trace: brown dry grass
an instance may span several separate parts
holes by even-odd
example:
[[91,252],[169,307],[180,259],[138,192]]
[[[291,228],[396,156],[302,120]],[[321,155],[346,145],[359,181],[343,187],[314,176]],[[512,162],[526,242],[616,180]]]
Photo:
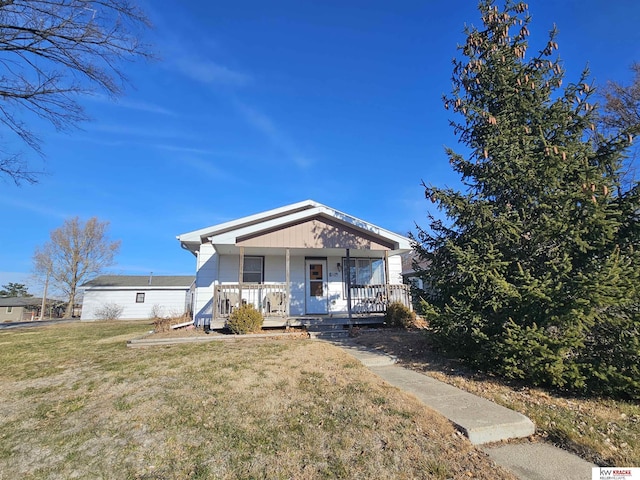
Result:
[[386,384],[338,348],[320,342],[247,340],[129,350],[124,342],[149,331],[149,322],[99,322],[67,324],[43,328],[0,332],[0,362],[0,479],[53,479],[84,478],[125,479],[250,478],[400,478],[466,478],[513,479],[511,475],[498,468],[441,417],[425,408],[415,399]]
[[603,466],[619,466],[640,467],[640,405],[636,402],[615,401],[610,399],[580,398],[538,388],[530,388],[518,383],[510,383],[467,369],[458,362],[444,358],[432,349],[423,330],[408,331],[399,329],[365,330],[354,339],[357,343],[395,355],[401,364],[520,412],[532,419],[536,423],[538,439],[549,442],[575,453],[587,460]]

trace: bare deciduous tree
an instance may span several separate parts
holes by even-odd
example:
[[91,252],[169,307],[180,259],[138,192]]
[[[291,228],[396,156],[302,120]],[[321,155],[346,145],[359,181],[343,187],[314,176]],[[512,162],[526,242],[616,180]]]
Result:
[[[606,131],[627,136],[636,136],[640,134],[640,63],[635,63],[630,67],[634,74],[632,83],[626,86],[610,80],[603,89],[602,94],[604,101],[602,108],[601,125]],[[637,146],[629,152],[623,180],[628,186],[633,185],[638,178],[635,165],[639,152]]]
[[606,102],[603,106],[604,113],[602,120],[607,126],[622,130],[640,126],[640,63],[634,63],[631,68],[634,73],[634,78],[631,85],[625,86],[618,83],[610,81],[603,90],[603,96]]
[[84,223],[77,217],[65,221],[63,225],[50,233],[50,240],[42,247],[36,248],[33,258],[35,274],[43,277],[48,276],[53,284],[67,296],[68,302],[65,317],[71,317],[76,298],[78,286],[102,272],[104,268],[113,265],[115,256],[119,250],[120,241],[110,241],[107,234],[109,222],[100,222],[95,216]]
[[[79,95],[99,88],[112,96],[120,94],[126,79],[120,65],[125,61],[151,56],[146,46],[139,41],[140,33],[149,23],[143,12],[127,0],[0,0],[0,110],[0,121],[23,142],[42,155],[41,141],[27,122],[30,113],[47,121],[59,130],[70,128],[87,119],[77,99]],[[24,181],[34,184],[37,180],[37,173],[31,169],[20,152],[11,152],[0,149],[0,176],[8,176],[17,184]]]

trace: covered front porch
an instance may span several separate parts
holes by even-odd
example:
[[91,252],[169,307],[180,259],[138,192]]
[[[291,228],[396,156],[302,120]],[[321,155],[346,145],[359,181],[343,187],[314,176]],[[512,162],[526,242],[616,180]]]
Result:
[[230,313],[241,305],[250,304],[264,315],[264,327],[331,325],[344,325],[382,323],[388,304],[395,302],[399,302],[411,309],[412,307],[409,285],[400,284],[350,285],[346,311],[327,308],[326,312],[311,314],[291,314],[291,289],[284,283],[269,283],[261,284],[237,283],[235,284],[215,285],[213,295],[213,311],[211,328],[223,328]]
[[183,247],[193,252],[197,258],[197,274],[194,301],[194,321],[197,326],[209,325],[213,329],[223,328],[232,311],[244,304],[251,304],[265,316],[267,326],[303,325],[313,319],[320,319],[324,322],[358,322],[383,316],[391,302],[398,301],[411,308],[409,288],[402,284],[402,266],[400,256],[410,250],[410,242],[407,238],[313,201],[306,201],[184,234],[179,237]]

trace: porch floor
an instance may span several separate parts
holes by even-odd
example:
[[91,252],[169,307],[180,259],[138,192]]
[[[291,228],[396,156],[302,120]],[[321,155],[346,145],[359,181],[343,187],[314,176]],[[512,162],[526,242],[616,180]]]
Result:
[[[284,327],[288,326],[297,327],[324,326],[348,326],[351,322],[351,325],[365,325],[380,324],[384,322],[384,313],[371,313],[369,314],[353,314],[350,322],[347,314],[322,315],[307,315],[287,317],[277,316],[265,316],[263,326],[268,328],[277,327]],[[210,329],[221,329],[225,327],[226,318],[219,318],[211,323]]]
[[347,314],[333,315],[326,315],[322,316],[316,315],[312,315],[296,316],[287,318],[265,317],[263,325],[266,327],[288,326],[328,326],[353,325],[362,325],[379,324],[384,322],[384,313],[374,313],[365,315],[361,314],[357,315],[352,315],[351,323]]

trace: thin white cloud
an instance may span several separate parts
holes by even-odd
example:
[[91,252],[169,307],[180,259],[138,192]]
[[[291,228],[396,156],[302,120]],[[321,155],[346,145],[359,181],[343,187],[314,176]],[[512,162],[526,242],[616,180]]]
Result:
[[195,54],[188,50],[178,41],[169,47],[171,51],[171,64],[178,71],[190,79],[206,85],[216,94],[229,99],[236,110],[249,125],[265,137],[270,143],[287,156],[289,160],[301,168],[308,168],[313,162],[307,156],[303,154],[292,139],[265,114],[236,98],[234,94],[227,89],[219,88],[223,87],[241,88],[254,83],[254,79],[251,75],[230,68],[217,62],[208,59],[201,55]]
[[122,107],[122,108],[140,111],[156,114],[171,116],[178,116],[175,112],[156,104],[143,101],[124,98],[120,98],[112,99],[105,95],[99,94],[95,94],[87,97],[90,100],[106,104]]
[[137,110],[151,113],[164,115],[171,116],[177,116],[177,113],[158,105],[152,103],[132,100],[122,99],[118,99],[115,103],[120,106],[129,109]]
[[230,171],[227,163],[223,168],[219,168],[209,161],[208,161],[193,157],[181,157],[179,160],[181,165],[195,170],[199,173],[193,177],[198,178],[204,176],[218,181],[222,180],[229,181],[233,181],[234,185],[239,186],[246,183],[246,181],[240,178],[235,177],[229,173]]
[[201,138],[194,134],[190,134],[183,131],[172,129],[160,129],[152,126],[144,127],[119,124],[96,123],[91,125],[84,130],[89,131],[95,131],[120,135],[124,135],[157,138],[177,138],[187,140],[197,140]]
[[234,87],[242,87],[250,83],[252,79],[249,75],[231,69],[225,66],[206,59],[189,56],[178,56],[177,60],[173,62],[179,71],[184,75],[193,80],[206,84],[224,85]]
[[0,203],[11,207],[14,209],[26,210],[43,216],[64,219],[74,216],[66,212],[47,207],[47,206],[41,203],[33,203],[2,196],[0,196]]
[[[243,156],[239,154],[231,152],[224,152],[210,149],[184,145],[164,143],[156,143],[148,141],[137,141],[132,139],[116,140],[108,140],[104,138],[98,138],[86,136],[75,136],[70,139],[76,142],[85,142],[110,147],[138,147],[153,148],[160,150],[171,152],[207,156],[212,156],[226,158],[242,158]],[[123,127],[121,132],[119,126],[105,127],[104,132],[119,133],[127,133],[132,136],[136,136],[136,130],[125,127]],[[143,134],[139,136],[154,136],[167,137],[167,135],[157,135],[147,132],[137,132]],[[192,136],[184,138],[187,142],[194,140],[202,140]],[[183,138],[177,135],[176,140],[182,140]]]
[[238,100],[232,101],[237,110],[250,125],[266,137],[270,143],[283,152],[300,168],[307,168],[311,166],[313,162],[300,151],[288,135],[283,131],[266,115]]
[[170,151],[172,152],[187,153],[210,156],[213,155],[219,155],[221,154],[212,150],[199,148],[180,146],[176,145],[160,144],[153,144],[152,147],[162,150]]

